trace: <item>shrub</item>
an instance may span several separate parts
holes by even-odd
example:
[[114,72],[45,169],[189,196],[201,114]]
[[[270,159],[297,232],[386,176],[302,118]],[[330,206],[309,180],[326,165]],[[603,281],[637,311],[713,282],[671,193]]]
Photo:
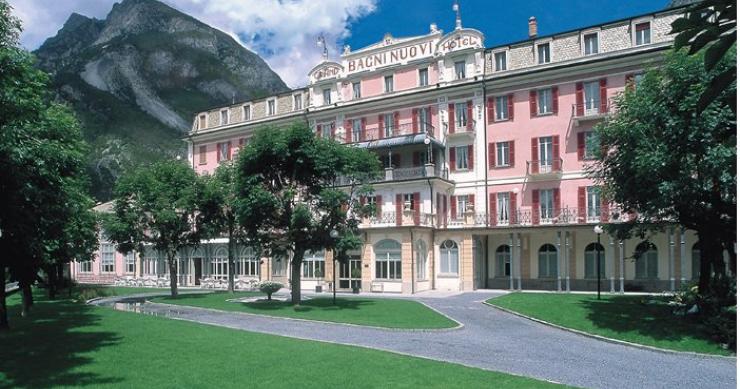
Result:
[[271,299],[272,294],[280,290],[283,286],[281,283],[272,281],[261,281],[257,286],[260,291],[267,294],[268,300],[272,300]]
[[112,294],[110,288],[97,286],[85,286],[78,289],[75,299],[79,301],[84,302],[88,301],[94,298],[110,296]]

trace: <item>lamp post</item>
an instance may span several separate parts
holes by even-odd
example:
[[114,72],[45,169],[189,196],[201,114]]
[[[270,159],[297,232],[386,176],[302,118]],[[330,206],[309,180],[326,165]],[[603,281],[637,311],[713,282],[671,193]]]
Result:
[[[332,285],[333,295],[333,305],[336,305],[336,249],[332,248],[333,256],[333,260],[332,264],[333,274],[333,281]],[[334,239],[338,238],[339,234],[337,230],[333,228],[330,232],[330,236],[333,240]]]
[[601,251],[600,236],[603,232],[603,228],[599,225],[594,226],[594,231],[597,235],[597,248],[596,246],[597,254],[596,262],[597,274],[597,299],[601,300],[600,299],[601,286],[600,285],[601,281],[601,277],[600,252]]

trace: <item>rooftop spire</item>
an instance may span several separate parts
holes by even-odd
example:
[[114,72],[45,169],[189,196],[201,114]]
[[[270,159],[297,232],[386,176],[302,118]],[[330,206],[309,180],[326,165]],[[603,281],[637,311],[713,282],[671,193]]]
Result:
[[324,35],[320,34],[317,38],[316,42],[318,47],[323,47],[323,57],[324,61],[328,61],[328,51]]
[[456,25],[455,29],[457,30],[462,29],[462,25],[460,11],[460,7],[457,0],[455,0],[453,4],[453,10],[456,14]]

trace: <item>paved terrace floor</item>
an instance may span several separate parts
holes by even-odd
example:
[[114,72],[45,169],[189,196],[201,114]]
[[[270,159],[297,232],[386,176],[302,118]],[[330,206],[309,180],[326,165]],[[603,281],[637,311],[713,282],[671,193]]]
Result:
[[[213,325],[249,331],[373,348],[547,380],[581,387],[598,388],[736,388],[736,360],[732,358],[716,358],[659,352],[605,342],[554,328],[512,315],[483,304],[484,300],[501,295],[505,292],[475,292],[459,294],[431,295],[414,298],[464,324],[464,328],[442,331],[404,331],[287,319],[164,304],[146,303],[140,307],[142,312]],[[100,300],[99,305],[122,299],[118,297]]]

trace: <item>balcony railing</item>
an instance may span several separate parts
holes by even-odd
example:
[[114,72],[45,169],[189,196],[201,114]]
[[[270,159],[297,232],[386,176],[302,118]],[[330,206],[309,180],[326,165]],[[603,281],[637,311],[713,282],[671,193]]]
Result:
[[594,101],[588,103],[572,104],[572,116],[578,125],[581,121],[596,120],[604,118],[612,111],[613,107],[611,99],[607,99],[606,107],[602,107],[600,100]]
[[[423,213],[419,214],[419,223],[416,222],[416,213],[412,210],[404,210],[401,214],[401,226],[424,226],[431,227],[435,225],[436,221],[436,215],[428,213]],[[366,227],[385,227],[398,225],[398,217],[396,212],[383,212],[378,216],[372,216],[364,220],[362,224]]]
[[454,131],[450,131],[449,123],[444,123],[447,136],[453,136],[456,134],[471,134],[475,131],[476,125],[476,120],[469,118],[467,120],[461,121],[456,119],[454,122]]
[[615,223],[628,221],[632,216],[622,212],[620,208],[616,207],[593,208],[589,207],[584,208],[574,207],[564,207],[559,209],[553,209],[548,211],[543,215],[540,209],[518,209],[514,212],[509,212],[505,214],[498,214],[491,220],[489,225],[502,227],[509,226],[546,225],[581,224],[604,223]]
[[426,134],[431,137],[435,135],[434,126],[428,123],[419,123],[415,126],[411,123],[405,123],[397,126],[385,126],[381,127],[377,126],[364,129],[366,130],[355,131],[351,128],[345,129],[345,133],[344,137],[337,136],[337,141],[347,143],[356,143],[383,139],[418,134]]
[[527,161],[527,173],[529,176],[542,175],[558,174],[562,173],[562,168],[563,162],[562,158],[554,158],[547,160],[533,160]]
[[[371,183],[376,183],[392,181],[407,180],[423,178],[439,178],[448,179],[449,175],[448,169],[444,168],[440,165],[427,164],[422,166],[397,168],[389,168],[385,170],[385,174],[375,179],[370,180]],[[339,176],[335,182],[335,186],[346,186],[352,184],[351,180],[347,177]]]

